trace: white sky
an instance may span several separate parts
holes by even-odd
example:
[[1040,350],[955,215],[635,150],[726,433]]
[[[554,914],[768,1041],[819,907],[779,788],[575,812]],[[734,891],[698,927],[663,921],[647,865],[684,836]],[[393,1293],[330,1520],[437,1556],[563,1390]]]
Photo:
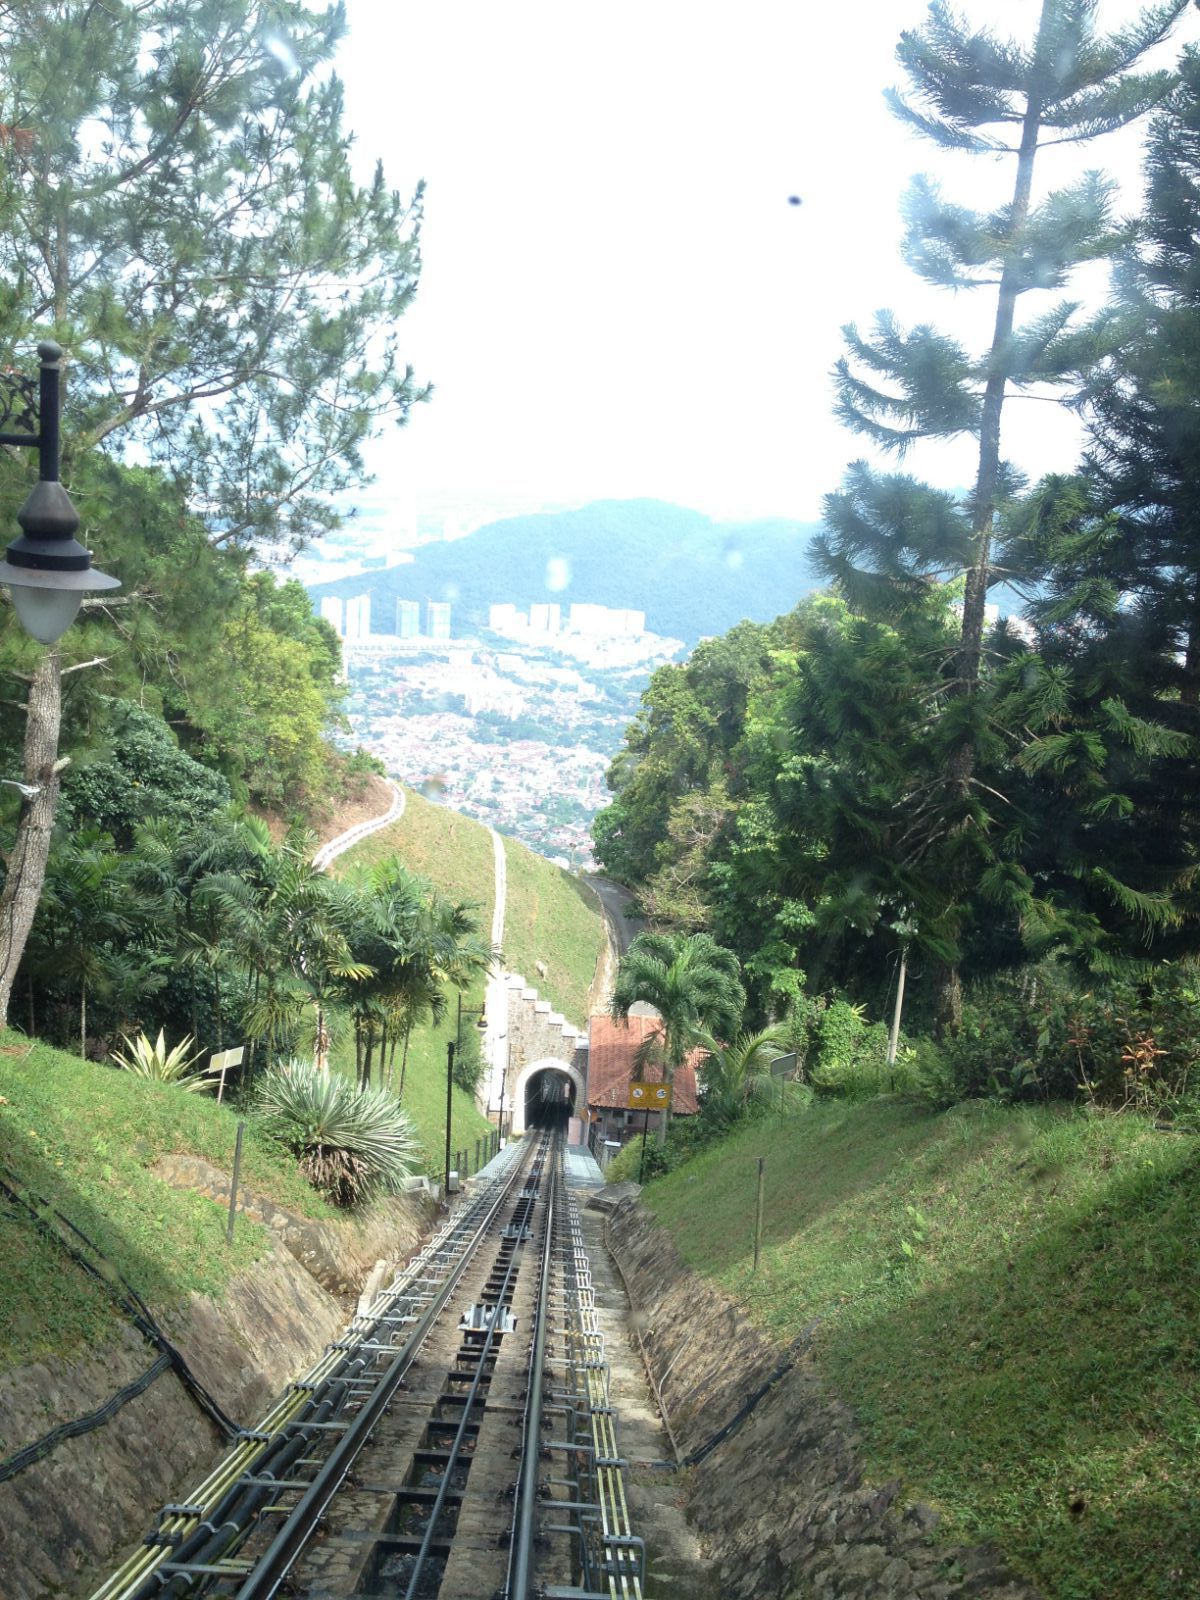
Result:
[[[992,307],[986,292],[960,297],[924,288],[899,260],[900,201],[912,173],[931,172],[951,196],[972,204],[998,202],[1011,188],[1011,164],[947,155],[901,128],[884,107],[882,89],[900,80],[892,57],[900,29],[921,23],[926,0],[860,0],[840,5],[784,0],[348,0],[350,35],[337,62],[365,176],[377,155],[397,188],[428,180],[423,281],[404,327],[407,358],[438,390],[402,435],[392,432],[369,456],[379,481],[371,496],[406,520],[414,508],[456,501],[508,509],[646,494],[723,516],[819,516],[821,498],[867,445],[833,421],[830,369],[841,349],[840,326],[888,307],[987,345]],[[1005,454],[1032,475],[1074,464],[1075,424],[1047,403],[1014,400],[1006,413]],[[904,466],[948,486],[970,482],[972,447],[913,451]],[[1139,195],[1134,142],[1117,135],[1065,160],[1116,171],[1129,182],[1128,209]],[[1036,21],[1040,0],[966,1],[967,14],[1026,37]],[[1124,0],[1108,0],[1101,18],[1122,20],[1136,9]],[[1042,168],[1042,187],[1067,175],[1062,156]]]

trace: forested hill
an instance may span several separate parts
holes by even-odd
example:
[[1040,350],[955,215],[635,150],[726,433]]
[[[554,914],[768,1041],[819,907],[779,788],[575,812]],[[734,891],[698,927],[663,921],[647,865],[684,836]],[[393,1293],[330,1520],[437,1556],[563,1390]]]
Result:
[[452,600],[455,630],[486,623],[488,606],[496,603],[583,602],[645,611],[649,630],[690,643],[747,619],[766,622],[794,604],[818,582],[807,553],[818,524],[775,519],[742,524],[719,523],[698,512],[655,500],[597,502],[578,510],[510,518],[487,525],[459,540],[420,547],[413,563],[311,587],[313,596],[360,594],[369,586],[373,596],[373,631],[392,631],[397,599]]

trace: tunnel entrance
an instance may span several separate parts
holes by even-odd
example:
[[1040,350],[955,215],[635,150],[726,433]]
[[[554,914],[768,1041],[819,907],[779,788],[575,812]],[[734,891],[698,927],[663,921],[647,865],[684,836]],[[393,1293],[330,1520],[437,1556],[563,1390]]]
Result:
[[565,1128],[568,1120],[575,1112],[575,1083],[566,1071],[548,1067],[531,1073],[525,1084],[524,1105],[524,1119],[526,1128]]

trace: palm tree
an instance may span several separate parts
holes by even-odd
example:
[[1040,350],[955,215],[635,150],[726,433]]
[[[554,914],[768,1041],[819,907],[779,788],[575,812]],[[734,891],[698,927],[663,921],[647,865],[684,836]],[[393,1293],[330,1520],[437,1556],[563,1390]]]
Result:
[[[686,1061],[689,1051],[706,1036],[735,1035],[746,1000],[740,980],[740,967],[736,956],[704,933],[687,936],[643,932],[633,942],[620,964],[609,1011],[615,1020],[626,1020],[634,1004],[645,1003],[657,1010],[660,1024],[651,1038],[661,1046],[665,1082],[672,1083],[677,1069]],[[663,1113],[659,1131],[660,1141],[666,1138],[670,1110]]]
[[771,1089],[771,1062],[787,1048],[786,1030],[779,1026],[772,1026],[755,1033],[741,1032],[726,1046],[708,1036],[697,1041],[706,1054],[699,1068],[702,1092],[702,1108],[705,1118],[717,1124],[730,1124],[739,1120],[754,1101],[767,1098]]

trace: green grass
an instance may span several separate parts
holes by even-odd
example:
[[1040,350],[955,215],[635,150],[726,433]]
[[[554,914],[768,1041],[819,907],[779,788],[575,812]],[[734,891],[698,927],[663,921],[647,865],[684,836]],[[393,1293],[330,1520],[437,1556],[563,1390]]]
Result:
[[[518,973],[575,1026],[585,1026],[588,1014],[587,999],[604,939],[603,921],[593,892],[582,882],[514,840],[506,838],[507,884],[504,950],[506,968]],[[546,977],[539,976],[535,965],[540,959],[548,969]]]
[[426,878],[452,900],[476,905],[481,935],[489,938],[494,904],[494,858],[490,835],[483,825],[445,807],[436,805],[405,787],[405,814],[399,821],[369,836],[334,862],[331,870],[338,876],[354,865],[371,864],[396,856],[407,870]]
[[[234,1273],[258,1259],[268,1247],[267,1229],[239,1217],[232,1248],[225,1247],[226,1208],[196,1194],[173,1189],[148,1170],[161,1153],[186,1151],[230,1170],[238,1115],[204,1095],[192,1095],[7,1034],[0,1036],[0,1161],[24,1185],[42,1195],[88,1235],[151,1305],[164,1310],[192,1291],[216,1295]],[[34,1360],[52,1351],[65,1354],[109,1334],[116,1314],[106,1293],[28,1220],[4,1206],[0,1208],[0,1369]],[[242,1177],[247,1187],[289,1208],[314,1216],[336,1216],[297,1174],[294,1163],[247,1126]]]
[[[686,1258],[744,1302],[760,1326],[783,1341],[814,1325],[816,1363],[862,1422],[872,1476],[902,1478],[909,1493],[941,1508],[947,1538],[994,1538],[1050,1600],[1159,1600],[1200,1593],[1194,1557],[1200,1538],[1195,1475],[1200,1423],[1200,1145],[1132,1118],[1101,1119],[1050,1109],[1007,1110],[973,1105],[938,1114],[894,1101],[820,1106],[781,1125],[769,1118],[650,1186],[645,1202],[673,1232]],[[762,1269],[751,1275],[756,1156],[766,1157],[766,1220]]]

